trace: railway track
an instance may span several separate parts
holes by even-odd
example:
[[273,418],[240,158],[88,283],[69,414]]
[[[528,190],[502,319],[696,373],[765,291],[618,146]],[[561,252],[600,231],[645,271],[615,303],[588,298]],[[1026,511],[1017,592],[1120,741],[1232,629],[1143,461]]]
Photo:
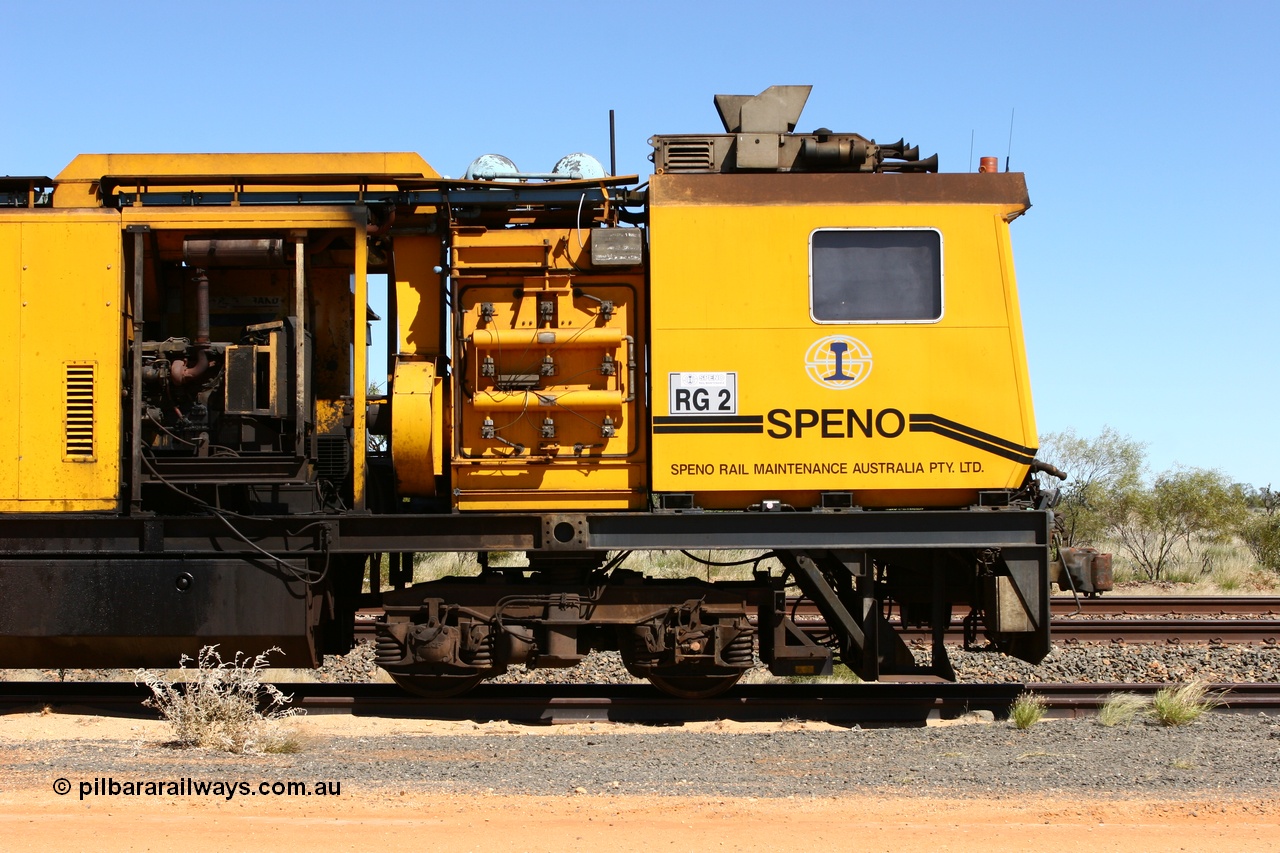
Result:
[[[418,699],[389,684],[286,684],[281,687],[295,696],[294,706],[311,713],[336,713],[460,720],[502,719],[520,723],[617,722],[660,723],[722,719],[765,721],[798,718],[844,723],[917,723],[932,718],[952,718],[969,711],[990,711],[1000,717],[1025,688],[1047,698],[1050,716],[1067,717],[1093,714],[1110,693],[1122,691],[1151,694],[1162,684],[967,684],[887,682],[878,684],[740,685],[725,696],[695,701],[674,699],[647,685],[535,684],[484,684],[464,696],[445,699]],[[1052,599],[1054,640],[1064,643],[1137,643],[1280,644],[1280,597],[1113,597],[1075,601],[1067,596]],[[149,694],[145,687],[123,682],[0,682],[0,713],[49,706],[59,710],[149,716],[153,715],[140,704]],[[1223,695],[1223,712],[1280,711],[1280,684],[1219,684],[1212,688]],[[807,631],[823,631],[821,617],[809,602],[793,602],[797,619]],[[357,613],[356,634],[371,637],[378,610]],[[954,620],[948,638],[957,641],[962,637],[962,623]],[[928,632],[909,629],[904,632],[909,639],[927,639]]]
[[[1051,634],[1055,642],[1068,643],[1160,643],[1179,644],[1202,643],[1221,645],[1243,644],[1252,645],[1275,645],[1280,642],[1280,619],[1210,619],[1192,620],[1173,618],[1154,619],[1104,620],[1066,620],[1054,619],[1051,625]],[[954,622],[950,633],[959,635]],[[918,632],[919,636],[926,636],[928,632]]]
[[[1101,596],[1097,598],[1079,598],[1081,617],[1174,614],[1184,616],[1263,616],[1280,617],[1280,597],[1274,596]],[[1055,596],[1050,600],[1054,616],[1068,616],[1076,613],[1077,601],[1069,596]]]
[[[1081,598],[1078,603],[1070,597],[1056,597],[1051,600],[1052,613],[1051,632],[1056,642],[1066,643],[1101,643],[1239,644],[1280,645],[1280,597],[1246,596],[1223,597],[1145,596],[1139,597]],[[794,618],[807,630],[816,634],[826,629],[821,616],[811,602],[792,601]],[[378,611],[364,610],[356,615],[356,633],[371,640]],[[947,638],[960,642],[964,634],[962,619],[958,617],[951,622]],[[902,633],[906,640],[926,640],[931,636],[928,630],[907,627]]]
[[[1163,596],[1075,598],[1059,596],[1051,599],[1051,634],[1057,643],[1185,643],[1274,645],[1280,642],[1280,596]],[[961,621],[954,619],[948,633],[951,638],[959,639],[963,634]],[[909,638],[920,639],[928,637],[928,631],[904,631]]]
[[[279,686],[294,697],[293,706],[312,714],[344,714],[448,720],[501,720],[529,724],[558,724],[592,722],[622,722],[660,724],[728,719],[742,721],[813,720],[847,724],[866,723],[920,724],[930,719],[953,719],[975,711],[988,711],[1001,719],[1019,694],[1028,689],[1047,699],[1049,716],[1061,718],[1093,715],[1110,694],[1123,691],[1149,696],[1165,684],[994,684],[880,683],[876,684],[832,684],[740,685],[728,694],[705,700],[678,700],[645,685],[483,685],[462,697],[429,700],[415,697],[387,684],[284,684]],[[128,683],[0,682],[0,711],[11,712],[48,707],[58,711],[154,717],[140,702],[149,694],[145,688]],[[1217,684],[1211,690],[1222,697],[1218,712],[1251,713],[1280,710],[1280,684]]]

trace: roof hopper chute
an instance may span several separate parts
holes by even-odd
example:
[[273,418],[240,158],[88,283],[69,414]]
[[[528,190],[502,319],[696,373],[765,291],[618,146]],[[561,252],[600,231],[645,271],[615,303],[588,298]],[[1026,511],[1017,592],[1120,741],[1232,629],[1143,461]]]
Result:
[[716,95],[714,101],[727,133],[792,133],[813,87],[806,85],[770,86],[759,95]]

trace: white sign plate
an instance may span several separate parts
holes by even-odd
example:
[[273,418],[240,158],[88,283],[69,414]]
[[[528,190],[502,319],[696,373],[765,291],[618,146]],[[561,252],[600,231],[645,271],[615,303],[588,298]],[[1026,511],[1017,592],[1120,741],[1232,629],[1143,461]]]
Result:
[[669,414],[675,416],[737,415],[736,372],[674,372],[669,374]]

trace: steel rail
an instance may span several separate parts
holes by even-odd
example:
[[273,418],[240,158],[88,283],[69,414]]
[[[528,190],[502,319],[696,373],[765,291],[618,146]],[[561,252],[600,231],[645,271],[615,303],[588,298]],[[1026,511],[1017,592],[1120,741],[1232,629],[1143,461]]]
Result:
[[[408,695],[391,684],[283,684],[279,687],[294,697],[293,706],[312,714],[343,714],[447,720],[502,720],[533,725],[596,722],[667,723],[719,720],[754,721],[811,720],[845,724],[878,723],[921,725],[932,719],[957,719],[973,712],[988,711],[998,719],[1005,717],[1012,702],[1026,690],[1045,698],[1049,717],[1091,716],[1115,692],[1151,695],[1168,684],[1065,684],[1031,683],[981,684],[925,683],[877,683],[873,684],[823,684],[741,685],[725,695],[705,700],[676,700],[647,685],[482,685],[461,698],[427,699]],[[110,683],[0,682],[0,711],[11,712],[48,708],[62,712],[85,712],[146,718],[157,714],[140,703],[150,694],[145,687],[124,682]],[[1280,684],[1211,684],[1219,713],[1255,713],[1280,709]]]
[[[1094,616],[1109,615],[1144,615],[1163,614],[1188,616],[1215,615],[1280,615],[1280,597],[1272,596],[1112,596],[1108,595],[1095,598],[1079,598],[1082,615]],[[1076,612],[1077,602],[1073,597],[1059,595],[1050,599],[1053,615],[1071,615]]]
[[1051,635],[1056,642],[1072,643],[1199,644],[1226,645],[1232,644],[1251,645],[1275,645],[1280,642],[1280,619],[1126,619],[1052,620]]

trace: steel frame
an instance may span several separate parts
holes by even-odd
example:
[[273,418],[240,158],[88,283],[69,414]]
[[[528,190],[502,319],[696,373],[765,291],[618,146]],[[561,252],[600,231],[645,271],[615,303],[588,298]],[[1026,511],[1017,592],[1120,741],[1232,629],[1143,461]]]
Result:
[[[833,513],[754,513],[732,512],[652,513],[490,513],[419,515],[312,515],[236,517],[233,524],[260,548],[279,555],[321,551],[327,534],[329,552],[341,554],[384,552],[792,549],[896,550],[999,549],[1006,559],[1047,563],[1051,514],[1033,510],[918,510]],[[31,555],[139,556],[143,554],[254,554],[215,516],[110,516],[25,514],[0,516],[0,558]]]

